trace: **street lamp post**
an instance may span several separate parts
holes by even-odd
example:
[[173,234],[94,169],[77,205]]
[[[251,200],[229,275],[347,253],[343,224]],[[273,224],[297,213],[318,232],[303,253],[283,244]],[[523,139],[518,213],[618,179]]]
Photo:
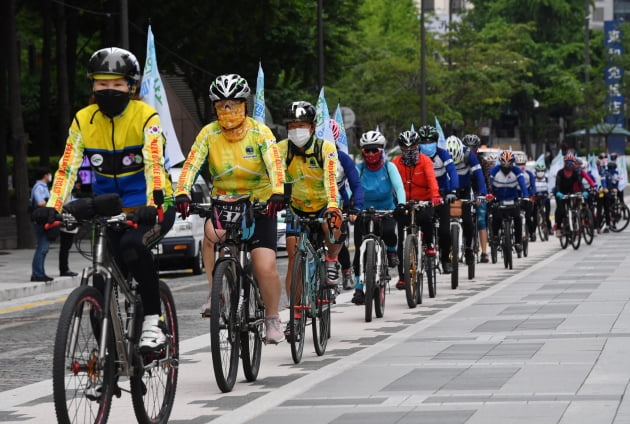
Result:
[[318,91],[324,86],[324,40],[323,17],[323,0],[318,0],[317,16],[318,34]]
[[420,77],[421,115],[421,125],[427,124],[426,84],[426,57],[425,34],[425,23],[424,0],[420,0],[420,5],[420,73]]
[[120,21],[121,29],[121,47],[128,50],[129,48],[129,41],[128,18],[128,0],[121,0],[121,23]]

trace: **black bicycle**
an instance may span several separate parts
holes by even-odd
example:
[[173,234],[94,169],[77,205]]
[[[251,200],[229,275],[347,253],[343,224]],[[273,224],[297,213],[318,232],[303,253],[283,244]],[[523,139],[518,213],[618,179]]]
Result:
[[248,232],[252,231],[255,213],[262,213],[267,208],[265,203],[255,201],[251,203],[248,194],[239,196],[213,196],[210,204],[191,204],[191,212],[212,219],[215,229],[225,230],[225,236],[223,240],[215,244],[215,261],[210,301],[210,342],[214,374],[218,386],[222,392],[230,392],[233,388],[237,377],[239,354],[242,360],[243,370],[246,380],[251,382],[257,379],[260,366],[264,336],[264,314],[265,308],[257,281],[253,276],[247,236]]
[[435,297],[436,293],[436,261],[435,252],[431,255],[427,255],[425,251],[426,247],[424,243],[420,247],[421,238],[419,237],[420,229],[419,223],[417,222],[418,212],[427,207],[432,207],[432,203],[428,201],[408,201],[406,207],[409,220],[408,224],[404,227],[403,240],[403,268],[407,303],[410,308],[415,308],[417,304],[422,304],[423,284],[423,271],[427,278],[427,283],[430,297]]
[[53,353],[53,397],[58,423],[105,423],[109,415],[113,394],[120,398],[122,389],[117,384],[119,377],[128,377],[134,412],[139,423],[167,423],[173,406],[179,370],[179,334],[175,305],[171,291],[164,281],[159,281],[159,291],[166,344],[157,352],[141,353],[138,347],[144,315],[137,282],[122,273],[116,263],[108,241],[109,231],[125,231],[128,227],[137,225],[121,212],[121,202],[117,195],[106,194],[97,197],[77,200],[74,205],[75,215],[64,213],[57,218],[63,228],[72,229],[88,221],[92,229],[92,265],[82,270],[80,286],[70,293],[60,314]]
[[[384,314],[386,293],[390,278],[388,270],[387,253],[386,245],[380,236],[381,232],[381,221],[383,217],[392,215],[392,212],[387,210],[375,210],[372,206],[366,210],[359,213],[359,217],[364,229],[359,257],[360,259],[359,274],[364,285],[365,297],[365,322],[372,322],[372,312],[373,306],[376,318],[382,318]],[[421,302],[421,287],[420,289],[420,304]]]

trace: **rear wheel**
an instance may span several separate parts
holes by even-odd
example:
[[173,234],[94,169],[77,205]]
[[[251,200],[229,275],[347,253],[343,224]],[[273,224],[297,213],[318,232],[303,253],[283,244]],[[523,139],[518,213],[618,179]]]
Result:
[[594,237],[595,227],[593,213],[589,207],[584,207],[580,209],[580,220],[582,227],[582,235],[586,244],[589,245],[592,243]]
[[167,337],[167,343],[161,351],[141,355],[136,358],[141,362],[135,369],[136,373],[130,380],[131,396],[135,414],[139,423],[147,424],[168,422],[174,402],[178,377],[179,343],[179,337],[177,317],[174,300],[171,292],[165,281],[159,281],[162,317],[165,325],[164,331]]
[[109,414],[114,386],[114,360],[115,350],[110,327],[105,359],[98,359],[102,320],[106,313],[100,292],[92,286],[80,286],[72,291],[64,304],[59,320],[55,340],[53,360],[53,398],[58,423],[90,423],[101,424],[106,422]]
[[388,277],[386,249],[385,245],[381,241],[380,250],[381,260],[381,264],[379,268],[378,277],[378,282],[375,289],[374,294],[374,302],[375,314],[377,318],[382,318],[384,314],[385,307],[386,293],[386,288]]
[[459,226],[456,224],[451,224],[450,232],[451,238],[451,254],[450,259],[452,268],[451,277],[451,289],[457,289],[458,285],[459,267],[459,257],[460,253],[459,248],[460,244],[459,235]]
[[630,211],[627,205],[620,202],[616,202],[611,208],[610,215],[611,213],[611,221],[610,230],[614,232],[620,232],[624,230],[628,225],[630,221]]
[[212,359],[214,373],[217,384],[222,392],[230,392],[235,384],[237,375],[239,355],[239,329],[237,313],[238,298],[239,294],[237,277],[234,268],[234,263],[230,260],[225,260],[218,263],[215,268],[211,296],[210,335]]
[[364,268],[363,266],[364,273],[363,278],[364,282],[365,304],[365,322],[371,322],[376,286],[376,276],[377,272],[376,265],[376,249],[374,239],[366,240],[364,256]]
[[289,341],[291,348],[291,353],[293,361],[297,364],[301,361],[304,346],[306,322],[307,318],[306,312],[309,304],[308,296],[303,284],[303,275],[306,264],[302,250],[296,250],[293,263],[291,285],[289,327]]
[[406,237],[404,241],[403,254],[403,267],[406,297],[407,303],[409,308],[415,308],[421,301],[422,292],[421,279],[418,274],[421,272],[421,266],[419,262],[418,247],[417,239],[415,235],[411,234]]
[[572,238],[571,239],[571,243],[572,247],[576,250],[580,247],[582,237],[581,232],[580,219],[579,215],[577,211],[573,211],[571,215],[571,219],[573,228]]

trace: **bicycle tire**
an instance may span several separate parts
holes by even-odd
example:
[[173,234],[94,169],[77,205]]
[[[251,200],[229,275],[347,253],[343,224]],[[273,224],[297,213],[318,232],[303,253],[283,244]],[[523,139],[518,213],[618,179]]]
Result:
[[579,213],[575,211],[571,215],[572,225],[573,229],[573,233],[571,239],[571,244],[574,250],[579,249],[581,243],[582,235]]
[[375,289],[374,304],[374,310],[376,318],[381,318],[384,316],[386,296],[386,287],[388,279],[387,259],[386,252],[386,248],[385,244],[381,240],[380,245],[380,249],[381,263],[378,274],[379,275],[378,282]]
[[584,239],[584,242],[588,245],[592,244],[594,238],[595,228],[593,213],[589,207],[585,207],[580,210],[580,222],[582,226],[582,235]]
[[248,382],[256,381],[260,368],[262,353],[263,336],[264,308],[258,288],[258,284],[254,283],[254,276],[249,271],[247,278],[250,282],[245,284],[244,291],[243,316],[243,327],[240,334],[241,338],[240,342],[241,360],[245,377]]
[[[99,328],[102,323],[103,314],[107,314],[107,308],[104,307],[101,293],[96,288],[83,284],[72,291],[64,304],[59,318],[55,340],[53,358],[53,396],[57,421],[64,424],[76,423],[75,418],[80,417],[80,423],[90,422],[96,424],[104,424],[108,419],[114,387],[114,361],[115,351],[111,326],[109,330],[110,337],[107,338],[107,354],[103,364],[99,364],[97,356],[99,351],[100,332]],[[101,388],[99,399],[90,399],[88,393],[99,393],[95,389],[99,384]],[[72,340],[76,341],[76,347],[69,346]],[[77,331],[73,337],[73,329]]]
[[450,260],[452,268],[451,277],[451,288],[454,290],[458,288],[459,270],[459,227],[458,225],[451,224],[450,230],[451,240],[451,253]]
[[630,222],[630,210],[627,205],[620,202],[616,202],[611,208],[610,212],[612,219],[611,218],[612,225],[610,225],[610,230],[614,232],[621,232],[627,227]]
[[305,339],[306,325],[307,316],[306,309],[309,305],[308,295],[301,278],[304,274],[304,270],[307,265],[302,250],[295,250],[291,279],[291,291],[289,305],[289,342],[291,349],[292,358],[295,364],[300,363],[302,358]]
[[[179,334],[176,310],[172,293],[165,281],[159,281],[159,287],[162,315],[166,327],[167,343],[162,351],[135,357],[143,363],[136,363],[134,375],[130,379],[130,385],[133,408],[138,422],[142,424],[167,423],[173,408],[178,379],[179,341]],[[141,324],[142,314],[137,314],[137,322]],[[140,332],[137,333],[137,340],[139,340]],[[151,366],[155,361],[157,362],[156,366]]]
[[[316,306],[315,313],[312,318],[312,331],[315,350],[318,356],[324,355],[330,335],[330,307],[332,306],[331,289],[325,286],[323,275],[321,270],[316,273],[314,296],[311,300]],[[323,267],[324,260],[321,257],[320,267]]]
[[566,249],[570,243],[570,240],[572,236],[569,225],[567,216],[563,220],[561,228],[560,244],[562,249]]
[[523,257],[527,257],[529,255],[528,254],[529,233],[527,220],[523,216],[522,221],[522,230],[523,228],[522,234],[523,232],[522,239],[522,253]]
[[541,241],[548,241],[549,237],[549,229],[546,222],[543,211],[541,210],[545,207],[543,205],[539,205],[537,209],[536,218],[538,234]]
[[422,295],[417,293],[422,289],[418,285],[418,275],[421,271],[421,265],[418,260],[418,247],[417,238],[414,234],[410,234],[404,239],[403,254],[403,271],[404,275],[406,300],[409,308],[415,308],[418,303],[418,297]]
[[512,246],[512,226],[510,220],[506,220],[503,224],[502,245],[502,253],[504,261],[504,267],[507,269],[513,269]]
[[498,261],[498,245],[495,239],[495,237],[492,230],[492,225],[493,225],[491,217],[489,215],[487,231],[488,231],[488,240],[490,247],[491,264],[496,264]]
[[437,273],[437,255],[426,255],[426,253],[423,257],[424,270],[427,277],[427,285],[430,298],[435,298],[437,291],[436,283]]
[[371,239],[366,241],[364,255],[364,264],[363,268],[364,274],[363,276],[365,300],[364,305],[364,315],[365,322],[372,322],[372,315],[376,286],[376,275],[377,271],[376,266],[376,247],[375,240]]
[[232,391],[237,376],[239,356],[239,328],[237,312],[237,308],[239,293],[237,276],[234,269],[234,262],[230,260],[219,261],[215,266],[211,296],[210,337],[210,343],[214,373],[216,382],[221,391],[225,393]]

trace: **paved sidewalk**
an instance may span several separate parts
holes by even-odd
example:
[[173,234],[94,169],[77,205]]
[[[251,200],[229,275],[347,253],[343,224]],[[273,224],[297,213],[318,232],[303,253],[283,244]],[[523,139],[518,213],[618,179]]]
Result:
[[[28,296],[51,292],[79,285],[80,277],[60,277],[58,263],[59,245],[56,241],[51,246],[46,258],[45,268],[47,275],[55,279],[50,282],[30,282],[31,267],[34,249],[14,249],[0,250],[0,302]],[[79,273],[89,262],[73,246],[70,252],[69,263],[70,269]]]
[[[247,384],[241,373],[233,392],[224,394],[217,389],[212,373],[208,334],[182,341],[179,383],[170,423],[230,423],[283,424],[298,421],[304,424],[413,424],[417,423],[464,424],[575,424],[630,424],[630,284],[630,232],[597,236],[592,246],[561,250],[557,239],[531,244],[529,257],[516,260],[514,270],[505,270],[501,264],[478,266],[478,276],[474,281],[461,280],[459,289],[451,291],[447,279],[438,277],[438,295],[414,309],[407,308],[403,292],[393,289],[388,296],[385,317],[365,324],[362,308],[350,304],[350,292],[343,292],[333,310],[332,334],[325,356],[319,357],[313,352],[311,336],[307,335],[303,361],[293,365],[287,343],[265,347],[258,381]],[[14,423],[49,422],[53,409],[49,380],[5,392],[0,397],[0,420]],[[109,422],[135,422],[129,396],[125,392],[122,399],[114,399]]]

